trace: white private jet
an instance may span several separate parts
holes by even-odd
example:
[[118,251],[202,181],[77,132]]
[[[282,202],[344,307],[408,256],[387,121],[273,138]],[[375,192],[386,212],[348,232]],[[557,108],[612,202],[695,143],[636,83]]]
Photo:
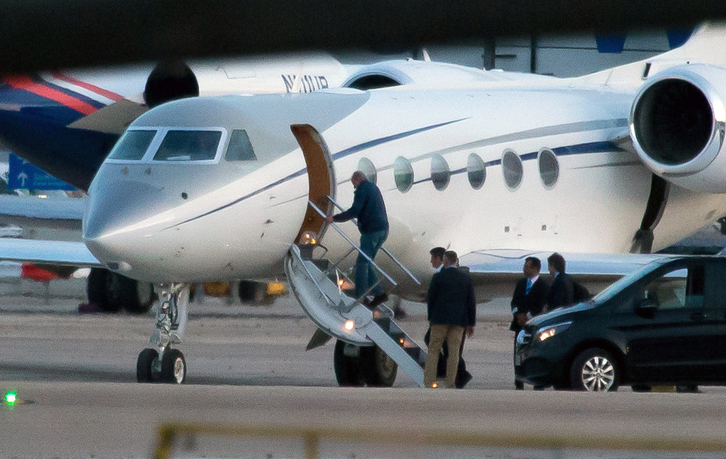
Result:
[[392,385],[397,370],[377,349],[381,349],[421,384],[421,353],[381,310],[370,311],[344,293],[344,270],[353,260],[332,264],[313,256],[323,244],[327,259],[337,261],[349,253],[358,233],[354,225],[334,226],[345,238],[328,231],[323,217],[352,202],[351,173],[361,169],[383,192],[392,229],[385,247],[413,274],[410,278],[385,256],[376,258],[384,277],[403,295],[421,291],[413,279],[430,275],[428,250],[435,246],[452,247],[475,277],[517,273],[526,254],[565,252],[570,273],[607,277],[624,273],[629,267],[620,253],[657,251],[726,214],[724,136],[726,128],[726,56],[715,51],[726,48],[726,27],[705,24],[680,48],[648,60],[578,78],[567,79],[472,69],[428,62],[387,62],[360,69],[341,88],[300,95],[203,98],[180,100],[149,111],[132,123],[101,167],[90,188],[84,224],[85,245],[103,265],[124,275],[162,284],[162,300],[152,347],[140,353],[137,368],[138,379],[183,382],[187,370],[183,355],[173,347],[183,331],[186,302],[184,283],[223,279],[262,278],[279,275],[284,267],[299,302],[324,333],[339,338],[335,354],[336,375],[342,384]]

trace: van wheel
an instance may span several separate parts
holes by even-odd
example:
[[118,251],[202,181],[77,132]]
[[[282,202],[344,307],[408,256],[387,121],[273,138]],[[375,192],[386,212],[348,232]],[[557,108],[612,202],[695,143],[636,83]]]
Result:
[[570,383],[573,390],[588,391],[617,391],[619,380],[619,373],[616,361],[608,352],[600,348],[590,348],[579,354],[574,360],[570,370]]

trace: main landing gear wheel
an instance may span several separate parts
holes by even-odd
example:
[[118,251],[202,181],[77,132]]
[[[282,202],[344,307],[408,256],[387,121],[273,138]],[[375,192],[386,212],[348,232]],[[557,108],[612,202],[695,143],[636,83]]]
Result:
[[389,356],[378,347],[369,347],[361,348],[360,356],[362,369],[364,378],[368,386],[381,387],[392,387],[396,379],[398,366]]
[[135,280],[101,268],[92,268],[87,280],[87,294],[89,303],[95,304],[104,312],[116,313],[123,309],[132,314],[143,314],[148,312],[151,306],[157,298],[152,284]]
[[570,370],[570,382],[573,390],[588,391],[616,391],[619,383],[619,374],[617,363],[610,353],[600,348],[590,348],[579,354],[575,359]]
[[349,356],[345,355],[345,348],[347,343],[338,339],[335,344],[334,355],[334,370],[338,384],[345,387],[346,386],[361,387],[365,385],[365,381],[360,366],[359,357]]
[[359,347],[357,356],[346,355],[346,342],[337,339],[334,352],[334,369],[337,381],[340,386],[346,386],[361,387],[365,385],[377,387],[391,387],[396,380],[398,365],[378,347]]
[[111,303],[108,298],[108,293],[111,283],[111,272],[105,269],[99,268],[92,268],[87,279],[87,296],[89,303],[94,304],[104,312],[115,313],[121,309],[121,305],[117,303]]

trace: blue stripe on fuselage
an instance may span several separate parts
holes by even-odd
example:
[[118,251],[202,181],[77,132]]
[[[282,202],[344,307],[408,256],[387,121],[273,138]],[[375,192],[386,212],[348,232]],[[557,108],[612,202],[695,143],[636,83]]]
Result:
[[[626,151],[611,141],[598,141],[569,146],[559,147],[550,149],[558,156],[563,156],[581,154],[588,154],[621,151]],[[393,135],[365,142],[333,154],[334,161],[375,146],[431,129],[454,123],[464,119],[459,119]],[[165,228],[170,229],[209,215],[230,207],[263,192],[304,174],[307,169],[302,169],[279,180],[222,206],[192,218]],[[536,160],[540,151],[520,155],[522,161]],[[485,167],[500,165],[501,159],[485,162]],[[455,170],[450,174],[454,175],[467,172],[466,168]],[[415,181],[414,185],[430,181],[430,178]]]

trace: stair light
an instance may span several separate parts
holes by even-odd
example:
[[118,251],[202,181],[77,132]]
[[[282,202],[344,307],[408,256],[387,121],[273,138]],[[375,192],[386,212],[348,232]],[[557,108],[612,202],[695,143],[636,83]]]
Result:
[[354,321],[352,320],[346,320],[345,324],[344,322],[344,327],[347,331],[351,331],[354,329],[355,325]]
[[300,243],[300,245],[313,245],[317,243],[315,233],[311,231],[305,231],[302,235]]

